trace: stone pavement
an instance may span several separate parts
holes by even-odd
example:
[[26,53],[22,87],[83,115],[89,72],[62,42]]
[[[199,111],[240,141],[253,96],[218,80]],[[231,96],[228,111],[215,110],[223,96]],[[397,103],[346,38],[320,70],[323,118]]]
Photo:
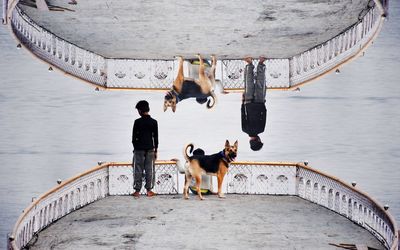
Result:
[[39,24],[62,38],[84,48],[110,58],[161,59],[171,59],[177,55],[192,57],[198,53],[208,56],[214,53],[220,59],[240,59],[246,56],[256,57],[263,55],[269,58],[287,58],[307,50],[330,39],[358,21],[371,1],[363,0],[278,0],[205,0],[201,1],[183,0],[163,0],[143,1],[121,0],[116,1],[108,0],[78,0],[76,5],[69,5],[67,0],[48,0],[49,5],[65,7],[75,11],[44,11],[21,5],[27,14]]
[[31,249],[189,249],[337,249],[328,243],[364,244],[374,248],[383,249],[382,245],[367,231],[340,215],[320,206],[297,197],[289,196],[245,195],[227,195],[227,199],[220,199],[215,196],[207,196],[207,200],[201,201],[194,196],[187,200],[182,199],[181,195],[160,195],[153,198],[142,197],[136,200],[131,196],[111,196],[82,208],[66,216],[47,228],[31,241]]

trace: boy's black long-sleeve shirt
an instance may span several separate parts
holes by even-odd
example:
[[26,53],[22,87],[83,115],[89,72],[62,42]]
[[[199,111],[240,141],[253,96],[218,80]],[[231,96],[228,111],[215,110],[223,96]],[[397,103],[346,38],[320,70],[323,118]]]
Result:
[[157,150],[158,146],[158,124],[156,120],[150,117],[150,115],[143,115],[143,116],[135,120],[133,128],[132,137],[132,143],[135,150],[149,150],[153,149]]
[[241,109],[242,131],[246,133],[250,136],[256,136],[261,133],[265,130],[267,112],[266,107],[264,103],[249,103],[245,104],[242,104]]

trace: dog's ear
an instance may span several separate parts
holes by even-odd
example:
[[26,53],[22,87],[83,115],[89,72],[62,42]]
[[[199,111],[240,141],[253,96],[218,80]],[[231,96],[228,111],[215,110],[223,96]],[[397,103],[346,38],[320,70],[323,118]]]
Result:
[[166,101],[164,101],[164,109],[163,107],[164,113],[166,111],[168,107],[167,106]]
[[228,140],[226,140],[225,144],[225,148],[229,148],[230,146],[230,144]]
[[238,140],[236,140],[234,144],[234,147],[237,148],[238,148]]
[[176,110],[176,104],[174,101],[172,104],[172,111],[175,112]]

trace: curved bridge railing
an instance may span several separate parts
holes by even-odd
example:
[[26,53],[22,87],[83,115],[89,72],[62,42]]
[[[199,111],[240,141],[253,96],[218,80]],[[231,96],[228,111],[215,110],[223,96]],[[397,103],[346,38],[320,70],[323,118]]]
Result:
[[[27,245],[34,235],[62,217],[84,206],[110,195],[125,195],[133,193],[133,170],[131,164],[125,163],[100,163],[100,165],[89,170],[60,184],[37,199],[25,210],[18,220],[9,239],[8,249],[21,249]],[[155,191],[161,194],[177,194],[177,173],[175,162],[158,161],[156,164],[156,176]]]
[[369,10],[365,16],[360,21],[332,39],[311,49],[289,59],[290,61],[290,72],[291,86],[298,86],[316,78],[331,70],[336,68],[361,52],[377,33],[382,23],[382,13],[379,8],[375,6]]
[[[96,85],[97,88],[126,90],[131,89],[140,89],[163,90],[170,89],[177,70],[177,62],[173,60],[152,60],[112,59],[106,58],[79,47],[57,36],[34,22],[16,5],[17,0],[9,2],[9,9],[3,9],[3,13],[12,10],[11,21],[11,27],[18,40],[36,56],[65,72]],[[311,49],[287,59],[266,59],[266,76],[268,89],[285,90],[290,90],[309,82],[339,67],[361,53],[372,41],[379,32],[387,11],[388,2],[375,0],[375,3],[359,21],[335,37]],[[226,91],[242,91],[244,87],[243,76],[245,64],[242,60],[219,60],[216,74],[221,80],[223,86]],[[7,5],[8,0],[4,0],[3,4]]]
[[[223,191],[227,193],[253,194],[290,195],[298,196],[327,208],[341,215],[358,224],[369,231],[389,249],[398,250],[398,230],[395,220],[387,211],[387,207],[383,207],[368,195],[336,178],[313,169],[303,164],[276,162],[236,162],[231,164],[229,171],[224,181]],[[8,249],[20,249],[26,246],[33,237],[39,232],[62,217],[86,205],[110,195],[131,195],[133,191],[133,170],[130,163],[99,163],[99,166],[93,168],[84,173],[63,182],[34,201],[20,216],[8,240]],[[175,194],[182,193],[184,179],[184,175],[178,175],[176,161],[156,161],[156,180],[154,190],[160,194]]]
[[300,167],[298,173],[298,195],[303,198],[309,200],[338,213],[358,224],[369,231],[388,248],[393,249],[397,249],[393,246],[398,246],[398,238],[396,226],[392,222],[393,220],[383,207],[379,205],[376,201],[366,194],[341,181],[338,179],[318,172],[310,168]]
[[21,42],[27,48],[35,55],[41,59],[61,69],[65,72],[82,79],[100,86],[106,86],[106,67],[105,58],[87,50],[83,49],[64,40],[38,25],[17,7],[12,12],[11,26],[15,35]]

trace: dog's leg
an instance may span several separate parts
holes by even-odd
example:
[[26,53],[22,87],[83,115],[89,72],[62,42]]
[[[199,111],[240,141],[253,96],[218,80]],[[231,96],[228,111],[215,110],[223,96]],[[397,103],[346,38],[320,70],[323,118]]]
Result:
[[195,177],[196,183],[196,187],[198,195],[200,199],[200,200],[204,200],[203,196],[202,195],[200,185],[201,187],[201,174],[197,174]]
[[218,197],[221,198],[225,198],[224,194],[222,192],[222,186],[225,174],[226,174],[227,170],[225,166],[220,166],[223,164],[220,164],[219,170],[217,174],[218,186]]
[[210,70],[210,74],[209,78],[210,82],[211,83],[213,88],[215,88],[215,79],[216,65],[217,61],[215,55],[212,55],[212,66]]
[[224,177],[220,175],[217,176],[218,182],[218,197],[221,198],[225,198],[225,196],[222,192],[222,185],[223,179]]
[[185,183],[183,192],[184,198],[185,199],[189,199],[188,191],[190,183],[192,176],[188,173],[186,173],[185,176]]
[[211,87],[209,81],[210,81],[206,74],[205,73],[205,67],[204,62],[200,54],[198,54],[199,64],[199,83],[202,93],[205,94],[210,93],[211,89]]
[[179,63],[177,75],[174,81],[174,87],[177,92],[180,93],[182,88],[182,85],[184,81],[183,63],[184,61],[182,56],[178,57]]

